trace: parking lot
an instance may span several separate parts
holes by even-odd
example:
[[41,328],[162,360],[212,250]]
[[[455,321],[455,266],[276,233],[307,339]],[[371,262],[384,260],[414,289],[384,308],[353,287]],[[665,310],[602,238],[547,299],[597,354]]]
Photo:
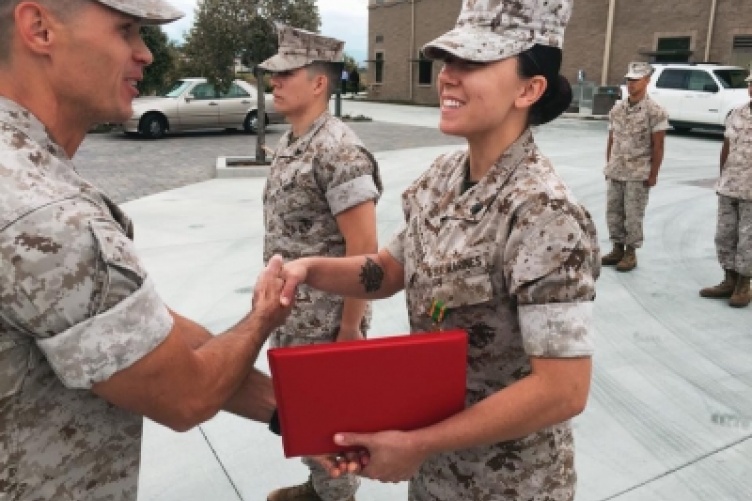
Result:
[[[593,385],[588,409],[574,421],[579,477],[578,501],[665,501],[748,500],[752,484],[752,309],[733,310],[721,301],[700,299],[697,290],[720,279],[713,243],[716,198],[712,189],[722,140],[721,134],[668,134],[665,162],[647,211],[645,247],[639,251],[639,268],[625,275],[606,268],[598,282],[595,315],[597,339]],[[235,322],[248,305],[250,287],[261,266],[262,232],[260,217],[263,179],[210,180],[216,156],[253,153],[255,136],[215,132],[176,135],[159,141],[134,140],[115,133],[88,136],[78,159],[79,171],[114,193],[137,223],[137,243],[163,297],[171,307],[218,332]],[[304,480],[306,473],[299,461],[283,459],[279,439],[257,424],[224,414],[183,435],[148,422],[145,432],[139,497],[141,501],[262,500],[272,488]],[[435,109],[346,102],[345,113],[363,113],[376,121],[352,124],[379,160],[386,191],[378,207],[380,242],[385,243],[401,222],[400,193],[439,154],[462,144],[435,131]],[[596,220],[602,247],[609,247],[605,224],[605,187],[602,173],[607,133],[606,122],[564,118],[535,132],[539,144]],[[375,303],[373,337],[406,332],[407,327],[404,301],[401,295]],[[365,480],[358,501],[392,501],[405,498],[406,484],[381,484]],[[274,144],[285,127],[272,127],[269,142]],[[267,367],[263,355],[258,366]]]
[[[116,202],[120,203],[167,190],[214,178],[215,163],[218,156],[238,156],[255,155],[257,136],[239,131],[221,131],[178,132],[157,141],[126,135],[118,131],[88,135],[76,157],[77,169],[82,175],[107,192]],[[398,124],[384,124],[369,122],[351,122],[352,127],[373,152],[384,151],[422,145],[428,146],[446,144],[447,139],[434,128],[414,127]],[[266,142],[273,149],[286,129],[285,125],[268,126]],[[448,141],[462,144],[458,139]]]

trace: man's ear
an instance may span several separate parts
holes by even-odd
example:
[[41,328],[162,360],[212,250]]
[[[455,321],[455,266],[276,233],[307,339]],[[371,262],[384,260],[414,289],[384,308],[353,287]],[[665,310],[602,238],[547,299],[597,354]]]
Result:
[[49,11],[41,5],[32,1],[24,1],[17,5],[14,12],[15,16],[15,29],[16,35],[20,42],[29,50],[38,54],[48,54],[55,36],[56,30],[61,24],[54,19]]
[[548,82],[542,75],[537,75],[523,82],[523,85],[517,98],[515,101],[515,106],[519,108],[527,108],[531,107],[542,97],[546,90]]
[[322,74],[317,74],[314,78],[314,95],[318,96],[319,95],[327,92],[329,85],[329,79]]

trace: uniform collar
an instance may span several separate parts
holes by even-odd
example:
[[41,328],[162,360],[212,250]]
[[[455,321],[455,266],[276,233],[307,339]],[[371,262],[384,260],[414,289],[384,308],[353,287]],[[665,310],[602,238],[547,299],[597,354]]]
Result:
[[29,111],[17,103],[5,97],[0,96],[0,122],[6,126],[16,130],[20,134],[24,135],[48,151],[53,155],[68,162],[70,159],[64,149],[53,140],[47,129],[38,118]]
[[329,111],[325,111],[315,120],[306,133],[290,145],[290,141],[292,138],[292,128],[283,136],[282,144],[284,145],[279,157],[292,157],[300,155],[307,150],[310,144],[320,130],[332,117]]
[[624,101],[624,108],[628,111],[635,111],[640,109],[647,104],[650,98],[648,94],[644,94],[646,95],[639,101],[633,104],[630,102],[628,96]]
[[449,180],[446,192],[430,216],[436,226],[445,218],[459,219],[476,222],[480,220],[496,199],[509,178],[523,162],[536,156],[537,150],[531,130],[527,128],[522,134],[499,158],[496,162],[476,185],[465,192],[461,193],[462,186],[469,159],[467,152],[462,158]]

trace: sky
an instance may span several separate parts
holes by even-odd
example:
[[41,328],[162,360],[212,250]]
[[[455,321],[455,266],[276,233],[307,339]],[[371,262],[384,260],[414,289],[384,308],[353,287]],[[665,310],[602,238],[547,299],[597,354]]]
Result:
[[[367,57],[367,37],[368,27],[367,18],[368,12],[367,8],[368,0],[317,0],[319,11],[322,21],[321,34],[334,37],[346,41],[345,52],[360,62],[364,61]],[[198,0],[168,0],[174,5],[186,13],[184,18],[176,22],[163,26],[164,30],[171,39],[182,43],[184,33],[190,30],[193,23],[194,13]]]

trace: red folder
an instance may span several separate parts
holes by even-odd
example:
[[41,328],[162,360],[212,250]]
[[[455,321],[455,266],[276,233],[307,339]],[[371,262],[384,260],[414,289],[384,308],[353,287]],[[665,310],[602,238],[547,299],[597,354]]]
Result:
[[434,424],[464,409],[466,384],[467,336],[465,331],[456,330],[314,345],[268,349],[268,356],[282,432],[285,457],[308,456],[341,452],[346,449],[333,443],[333,435],[338,432],[372,432],[388,430],[411,430]]

